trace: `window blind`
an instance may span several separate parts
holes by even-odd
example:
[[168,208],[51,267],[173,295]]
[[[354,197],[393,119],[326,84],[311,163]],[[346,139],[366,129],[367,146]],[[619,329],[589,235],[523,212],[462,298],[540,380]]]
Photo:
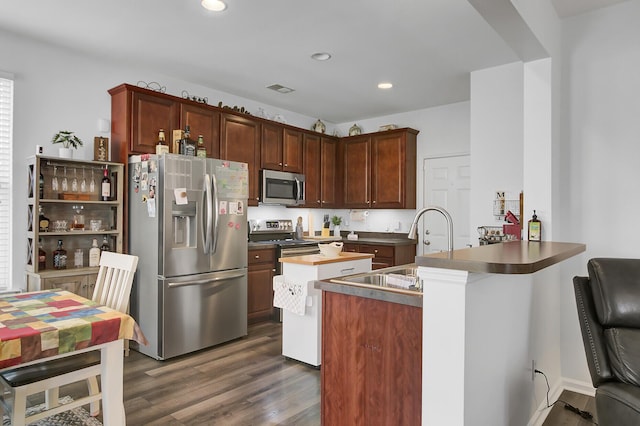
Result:
[[0,290],[10,288],[12,259],[11,254],[11,198],[12,160],[13,100],[13,80],[0,74]]

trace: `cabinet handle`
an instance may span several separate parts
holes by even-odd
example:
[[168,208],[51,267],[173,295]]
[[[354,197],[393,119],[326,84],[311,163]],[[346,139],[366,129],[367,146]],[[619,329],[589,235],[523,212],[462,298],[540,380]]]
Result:
[[288,164],[286,163],[283,165],[286,167],[288,167]]
[[374,200],[373,203],[374,204],[377,202]]
[[374,253],[377,254],[378,252],[378,250],[376,249],[374,249]]
[[317,204],[320,204],[322,202],[319,200],[317,200]]
[[282,166],[283,165],[282,162],[279,162],[279,166]]
[[255,255],[254,257],[255,259],[259,259],[261,257],[259,255]]

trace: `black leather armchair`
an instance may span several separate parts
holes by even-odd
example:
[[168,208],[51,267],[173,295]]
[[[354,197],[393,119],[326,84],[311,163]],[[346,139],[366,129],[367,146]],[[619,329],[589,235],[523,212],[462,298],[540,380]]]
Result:
[[574,277],[573,281],[579,319],[589,370],[596,393],[595,400],[599,426],[613,426],[640,425],[640,259],[595,258],[588,261],[588,277]]

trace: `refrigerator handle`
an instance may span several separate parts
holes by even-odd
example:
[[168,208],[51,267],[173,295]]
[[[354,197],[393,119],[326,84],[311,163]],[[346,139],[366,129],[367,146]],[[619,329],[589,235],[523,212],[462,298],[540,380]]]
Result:
[[205,175],[203,187],[203,198],[202,202],[203,206],[203,210],[206,209],[206,212],[203,211],[202,220],[202,232],[203,250],[205,254],[209,253],[211,245],[212,223],[211,217],[212,211],[212,203],[211,188],[210,177],[207,173]]
[[211,217],[212,215],[213,234],[212,232],[213,237],[211,243],[211,254],[215,254],[217,250],[217,246],[219,229],[219,204],[218,191],[217,180],[215,174],[212,174],[210,183],[211,187],[213,207]]

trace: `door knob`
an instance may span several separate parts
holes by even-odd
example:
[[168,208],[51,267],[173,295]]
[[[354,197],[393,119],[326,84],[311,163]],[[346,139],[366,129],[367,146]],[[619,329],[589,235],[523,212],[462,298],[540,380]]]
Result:
[[429,240],[425,240],[424,239],[423,244],[427,246],[430,245],[430,241]]
[[430,233],[431,232],[427,229],[425,229],[424,233],[426,234],[424,235],[429,235]]

